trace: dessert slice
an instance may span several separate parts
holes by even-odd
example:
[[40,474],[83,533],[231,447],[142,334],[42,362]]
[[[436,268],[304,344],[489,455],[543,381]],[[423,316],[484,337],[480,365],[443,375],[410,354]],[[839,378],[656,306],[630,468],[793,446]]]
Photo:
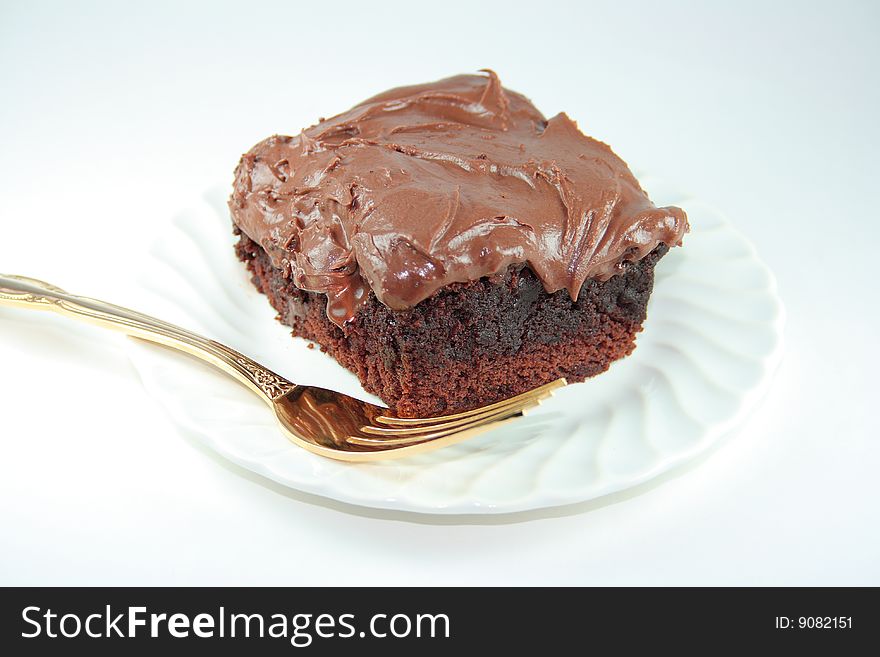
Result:
[[688,230],[686,215],[677,207],[655,208],[624,163],[606,145],[583,135],[564,113],[547,120],[523,95],[503,89],[493,71],[484,76],[466,75],[385,92],[293,136],[273,136],[256,145],[240,160],[229,205],[239,241],[236,250],[253,274],[253,280],[296,335],[318,343],[402,416],[430,416],[470,409],[514,395],[561,377],[576,382],[604,371],[615,360],[630,353],[645,318],[656,263]]

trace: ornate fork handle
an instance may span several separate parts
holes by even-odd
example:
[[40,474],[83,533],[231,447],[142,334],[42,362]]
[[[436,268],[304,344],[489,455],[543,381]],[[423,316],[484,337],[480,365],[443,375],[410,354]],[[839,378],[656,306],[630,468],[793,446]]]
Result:
[[129,335],[179,350],[199,358],[229,373],[271,401],[293,390],[296,385],[244,355],[224,345],[177,326],[136,311],[95,299],[72,295],[57,287],[36,279],[12,275],[0,275],[0,305],[9,305],[54,311],[58,313],[124,332]]

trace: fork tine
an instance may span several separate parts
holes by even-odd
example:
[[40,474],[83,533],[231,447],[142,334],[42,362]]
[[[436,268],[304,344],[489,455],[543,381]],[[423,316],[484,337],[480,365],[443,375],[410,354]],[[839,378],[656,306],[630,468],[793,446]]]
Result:
[[484,427],[488,429],[491,425],[523,415],[525,408],[507,408],[481,418],[470,423],[449,428],[429,430],[416,433],[386,435],[382,434],[374,437],[360,436],[350,436],[346,439],[349,444],[368,447],[377,447],[386,448],[394,446],[398,447],[434,441],[434,440],[455,434],[468,432]]
[[[506,422],[523,415],[549,397],[552,393],[548,392],[534,397],[527,403],[509,405],[489,412],[476,419],[464,423],[456,422],[453,427],[448,425],[442,428],[434,427],[428,427],[423,431],[391,432],[387,430],[377,433],[376,437],[350,436],[347,440],[352,444],[362,446],[385,447],[402,447],[420,444],[455,435],[475,432],[479,433],[481,428]],[[376,426],[372,429],[381,429]]]
[[479,422],[484,419],[503,413],[511,414],[536,405],[550,396],[553,392],[535,390],[508,400],[502,404],[496,404],[478,409],[466,416],[447,421],[420,426],[411,425],[400,427],[368,425],[360,429],[365,433],[381,436],[401,436],[421,434],[462,427]]
[[395,426],[412,426],[425,427],[443,424],[451,421],[470,418],[476,415],[481,415],[488,411],[498,409],[510,405],[520,403],[522,399],[529,398],[535,394],[542,395],[553,391],[566,385],[567,381],[563,377],[549,383],[516,396],[489,405],[458,413],[429,418],[404,418],[382,415],[376,417],[375,421],[380,424]]

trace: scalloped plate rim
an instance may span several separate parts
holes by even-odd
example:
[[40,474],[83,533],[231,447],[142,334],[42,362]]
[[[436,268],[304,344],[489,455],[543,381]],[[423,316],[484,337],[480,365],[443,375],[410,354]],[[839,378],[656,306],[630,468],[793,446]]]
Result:
[[[776,281],[772,271],[758,256],[754,245],[719,210],[689,194],[681,194],[676,203],[698,203],[716,214],[727,229],[749,247],[752,261],[763,269],[768,278],[766,294],[774,303],[775,317],[769,324],[775,336],[774,348],[760,360],[761,374],[759,382],[751,388],[741,391],[736,411],[723,420],[707,428],[695,444],[670,456],[658,459],[651,468],[625,481],[608,484],[587,496],[572,495],[555,490],[543,490],[539,496],[533,491],[529,495],[500,504],[476,500],[447,503],[439,500],[432,504],[419,503],[399,494],[375,495],[365,490],[355,493],[344,487],[334,486],[334,477],[313,477],[307,486],[277,471],[271,460],[243,457],[225,446],[223,442],[197,426],[190,417],[182,416],[175,407],[164,402],[162,398],[166,392],[149,361],[162,348],[133,340],[127,341],[126,351],[146,390],[168,414],[179,429],[231,462],[269,480],[302,493],[353,506],[426,515],[494,515],[543,510],[591,501],[598,502],[630,489],[638,489],[663,476],[683,470],[700,456],[722,445],[745,420],[764,397],[783,354],[784,305],[779,297]],[[207,194],[198,202],[202,209],[216,215],[216,209],[206,200]],[[152,258],[147,256],[140,271],[147,271]],[[166,236],[170,226],[165,226],[156,239]],[[252,394],[242,388],[243,394]],[[290,449],[299,449],[291,444]]]

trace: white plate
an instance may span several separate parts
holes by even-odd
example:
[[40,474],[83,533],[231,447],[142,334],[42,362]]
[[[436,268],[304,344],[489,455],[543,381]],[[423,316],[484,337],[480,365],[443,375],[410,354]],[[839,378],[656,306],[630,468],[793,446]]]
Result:
[[[178,425],[233,462],[294,489],[357,505],[430,513],[495,513],[521,511],[589,500],[643,483],[703,452],[729,432],[760,397],[781,354],[782,308],[771,272],[758,258],[752,245],[716,211],[653,180],[641,178],[657,205],[677,204],[687,210],[693,231],[659,263],[646,323],[633,354],[587,382],[568,386],[527,418],[463,444],[404,460],[365,464],[347,464],[317,457],[289,443],[276,428],[271,411],[243,386],[192,359],[131,340],[129,354],[148,391],[164,406]],[[180,213],[152,247],[139,280],[151,294],[150,310],[245,352],[294,381],[331,388],[374,401],[349,372],[277,323],[266,299],[251,287],[244,266],[235,259],[223,187],[206,194],[205,201]]]

